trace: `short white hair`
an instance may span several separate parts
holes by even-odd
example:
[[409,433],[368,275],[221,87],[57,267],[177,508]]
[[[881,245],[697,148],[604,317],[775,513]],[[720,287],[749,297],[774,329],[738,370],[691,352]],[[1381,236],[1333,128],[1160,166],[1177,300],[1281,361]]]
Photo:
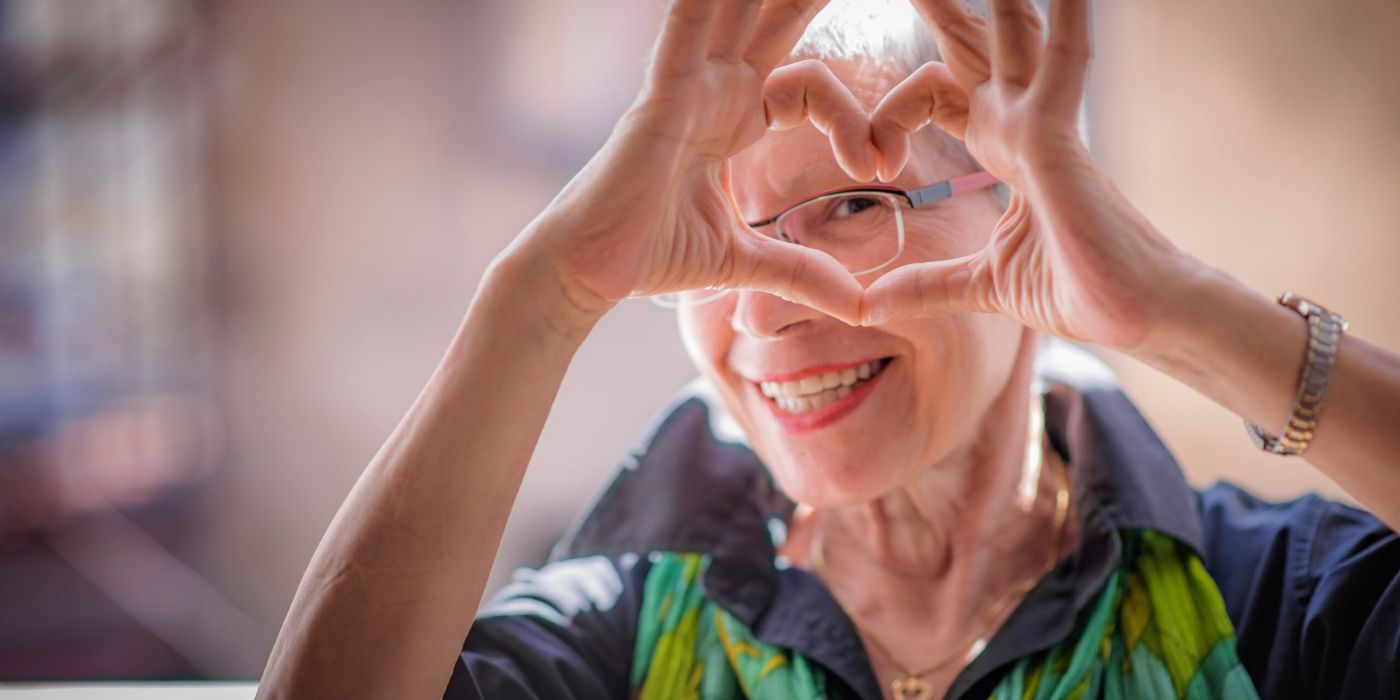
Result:
[[[792,52],[793,56],[823,60],[848,60],[861,59],[889,62],[909,72],[931,61],[942,60],[938,46],[909,0],[833,0],[814,17]],[[980,11],[980,0],[973,5]]]

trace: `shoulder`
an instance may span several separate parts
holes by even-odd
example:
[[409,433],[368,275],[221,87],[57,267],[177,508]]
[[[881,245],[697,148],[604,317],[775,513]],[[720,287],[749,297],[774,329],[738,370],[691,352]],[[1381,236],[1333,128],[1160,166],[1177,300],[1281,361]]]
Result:
[[1363,565],[1378,574],[1389,569],[1392,576],[1400,565],[1400,538],[1375,516],[1361,509],[1310,494],[1289,500],[1273,501],[1261,498],[1232,483],[1220,482],[1198,493],[1204,541],[1203,557],[1208,567],[1227,577],[1239,573],[1235,564],[1272,562],[1272,567],[1282,567],[1300,588],[1294,592],[1305,596],[1329,576]]
[[1238,635],[1240,656],[1265,697],[1390,697],[1383,692],[1400,691],[1400,558],[1400,538],[1377,518],[1363,510],[1311,494],[1285,501],[1269,501],[1230,483],[1218,483],[1198,493],[1202,531],[1202,561],[1219,588]]
[[650,559],[633,555],[614,557],[598,555],[565,559],[549,563],[537,569],[521,569],[515,572],[511,581],[490,599],[478,616],[478,620],[507,616],[526,615],[564,625],[579,617],[615,610],[629,601],[650,567]]
[[538,698],[625,697],[644,584],[652,563],[648,558],[628,555],[619,557],[590,556],[558,560],[536,569],[523,569],[483,606],[465,641],[445,697],[458,698],[503,697]]

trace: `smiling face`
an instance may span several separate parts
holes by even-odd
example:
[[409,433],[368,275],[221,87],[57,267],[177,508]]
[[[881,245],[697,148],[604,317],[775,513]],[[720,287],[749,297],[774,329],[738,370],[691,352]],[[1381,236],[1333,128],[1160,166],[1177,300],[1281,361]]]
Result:
[[[766,293],[744,290],[709,303],[679,308],[679,324],[688,352],[701,373],[710,380],[785,493],[800,502],[822,507],[870,500],[908,482],[953,455],[968,449],[978,436],[979,423],[996,396],[1006,388],[1025,329],[1010,318],[987,314],[961,314],[857,328],[809,308]],[[858,185],[837,166],[827,137],[808,124],[786,132],[772,132],[732,160],[733,191],[742,216],[749,221],[761,220],[823,191]],[[888,268],[859,278],[865,286],[900,264],[960,257],[984,247],[1000,214],[990,189],[904,212],[906,244],[902,256]],[[976,170],[970,158],[927,137],[916,135],[913,158],[893,185],[912,190]],[[869,110],[902,75],[865,61],[830,61],[833,71]]]

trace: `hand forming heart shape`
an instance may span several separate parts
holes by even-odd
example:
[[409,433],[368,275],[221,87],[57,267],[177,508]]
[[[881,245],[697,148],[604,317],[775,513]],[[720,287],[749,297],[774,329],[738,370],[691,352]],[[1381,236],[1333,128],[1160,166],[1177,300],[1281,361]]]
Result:
[[[823,0],[676,0],[663,30],[645,89],[603,148],[540,219],[541,238],[559,238],[555,262],[565,293],[578,309],[600,314],[621,298],[700,288],[751,288],[773,293],[850,322],[868,324],[954,312],[998,312],[1055,335],[1127,349],[1143,341],[1184,279],[1198,266],[1168,242],[1123,198],[1089,155],[1078,134],[1079,111],[1091,54],[1088,0],[1054,0],[1047,39],[1034,0],[990,0],[991,23],[974,12],[964,0],[912,0],[938,42],[944,62],[924,64],[892,89],[869,115],[821,61],[806,61],[780,66]],[[829,136],[837,162],[856,180],[893,179],[910,158],[910,135],[931,122],[966,143],[973,157],[1013,190],[1012,202],[982,251],[957,259],[908,264],[883,275],[866,289],[825,253],[782,243],[754,232],[739,219],[730,187],[727,159],[757,140],[766,128],[790,128],[808,120]]]
[[[1031,0],[991,0],[993,22],[985,21],[962,0],[915,0],[915,5],[938,42],[944,61],[925,64],[892,89],[872,112],[868,122],[880,180],[891,181],[908,162],[911,134],[931,123],[965,142],[974,158],[1013,190],[1012,202],[984,249],[960,259],[909,264],[882,275],[862,295],[863,324],[953,312],[990,312],[1006,314],[1031,327],[1064,337],[1126,349],[1141,343],[1180,284],[1196,266],[1165,239],[1124,199],[1088,154],[1079,135],[1079,116],[1091,50],[1088,0],[1055,0],[1047,40],[1039,13]],[[856,155],[854,99],[824,98],[809,113],[820,129],[827,125],[839,163],[858,180],[866,173]],[[828,72],[798,63],[787,68],[807,74],[806,85],[823,85],[822,95],[840,87]],[[779,127],[796,121],[789,113]]]
[[927,64],[891,91],[871,116],[874,140],[884,158],[881,177],[892,178],[908,159],[910,133],[930,121],[964,141],[978,162],[1012,188],[1012,202],[983,250],[959,259],[908,265],[882,277],[865,291],[864,323],[952,312],[990,312],[1008,315],[1033,328],[1063,337],[1125,349],[1140,345],[1198,264],[1165,240],[1119,192],[1089,154],[1079,135],[1079,116],[1092,50],[1088,0],[1056,0],[1051,4],[1048,40],[1032,0],[991,0],[992,23],[982,20],[961,0],[916,0],[915,4],[935,36],[946,64]]

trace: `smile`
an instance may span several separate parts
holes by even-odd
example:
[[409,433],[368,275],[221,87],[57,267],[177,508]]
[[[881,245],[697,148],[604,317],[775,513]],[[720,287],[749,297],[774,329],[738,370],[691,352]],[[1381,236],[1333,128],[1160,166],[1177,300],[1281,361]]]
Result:
[[895,358],[887,357],[851,365],[819,367],[788,375],[775,375],[753,383],[755,396],[765,404],[781,429],[788,433],[803,433],[827,426],[854,412],[870,395],[877,381]]
[[782,411],[794,414],[802,414],[817,411],[846,398],[866,384],[884,369],[891,358],[881,358],[854,366],[782,381],[766,381],[758,383],[761,392]]

